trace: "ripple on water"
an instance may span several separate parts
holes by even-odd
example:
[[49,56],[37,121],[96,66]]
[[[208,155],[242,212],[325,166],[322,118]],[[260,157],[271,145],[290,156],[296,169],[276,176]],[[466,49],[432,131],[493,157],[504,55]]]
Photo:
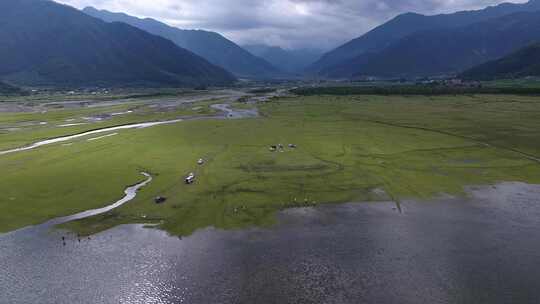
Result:
[[123,225],[79,242],[72,235],[62,247],[61,231],[34,231],[27,229],[0,236],[0,267],[5,275],[0,276],[0,294],[12,304],[27,303],[323,303],[536,303],[539,297],[540,261],[540,186],[511,183],[498,186],[473,189],[469,199],[448,198],[427,202],[405,201],[406,213],[395,212],[392,202],[376,204],[350,204],[289,210],[280,214],[279,225],[270,229],[250,229],[239,231],[224,231],[208,228],[181,239],[155,229],[146,229],[139,225]]

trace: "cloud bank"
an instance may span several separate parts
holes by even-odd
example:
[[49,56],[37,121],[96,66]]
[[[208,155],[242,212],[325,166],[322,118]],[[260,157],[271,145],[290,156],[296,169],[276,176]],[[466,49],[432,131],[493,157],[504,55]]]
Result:
[[525,0],[348,0],[57,0],[59,2],[79,8],[91,6],[116,12],[123,12],[140,17],[150,17],[180,28],[191,29],[202,29],[215,31],[240,44],[264,44],[280,46],[286,48],[307,48],[330,49],[360,35],[400,13],[415,12],[427,14],[444,13],[470,9],[476,9],[505,2],[527,2]]

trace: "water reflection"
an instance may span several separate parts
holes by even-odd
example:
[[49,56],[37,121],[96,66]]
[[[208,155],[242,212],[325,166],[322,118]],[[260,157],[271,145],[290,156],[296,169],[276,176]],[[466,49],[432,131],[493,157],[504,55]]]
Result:
[[31,228],[0,236],[0,268],[4,270],[0,280],[0,302],[13,303],[364,303],[536,303],[540,296],[537,285],[540,280],[540,187],[521,184],[504,184],[495,189],[485,188],[473,191],[475,198],[470,200],[446,199],[430,202],[403,202],[404,213],[396,212],[392,203],[354,204],[289,210],[280,215],[280,225],[271,229],[255,229],[225,232],[208,228],[185,238],[170,237],[164,232],[135,225],[122,226],[80,242],[73,236],[62,247],[61,232],[50,232]]

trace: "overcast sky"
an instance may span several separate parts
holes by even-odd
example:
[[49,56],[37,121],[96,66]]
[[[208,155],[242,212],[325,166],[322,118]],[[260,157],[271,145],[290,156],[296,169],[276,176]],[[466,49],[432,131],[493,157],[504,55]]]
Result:
[[358,36],[376,26],[401,13],[410,11],[428,14],[440,13],[468,9],[475,9],[504,2],[527,2],[525,0],[360,0],[57,0],[61,2],[80,8],[87,6],[118,12],[123,12],[140,17],[151,17],[177,27],[189,29],[203,29],[215,31],[240,44],[248,44],[261,43],[289,48],[309,47],[314,48],[329,49]]

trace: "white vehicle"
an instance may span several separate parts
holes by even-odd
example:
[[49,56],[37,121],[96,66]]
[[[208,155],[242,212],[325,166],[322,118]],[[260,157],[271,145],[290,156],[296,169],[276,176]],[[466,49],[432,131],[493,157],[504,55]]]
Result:
[[190,173],[185,179],[185,183],[188,184],[193,184],[195,180],[195,175],[194,173]]

